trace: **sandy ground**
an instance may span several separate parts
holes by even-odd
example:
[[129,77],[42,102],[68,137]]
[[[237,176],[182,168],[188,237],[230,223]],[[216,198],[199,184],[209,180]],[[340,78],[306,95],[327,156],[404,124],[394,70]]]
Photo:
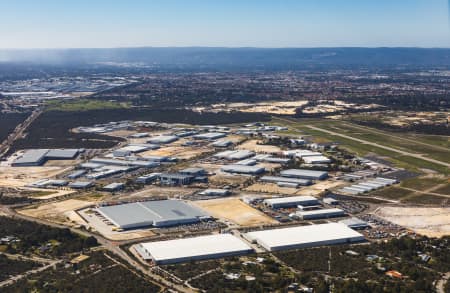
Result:
[[[46,195],[40,196],[35,197],[35,198],[43,200],[48,199],[75,193],[77,191],[71,190],[49,190],[50,191],[54,192],[54,193]],[[36,191],[47,191],[47,190],[37,189],[33,189]]]
[[220,219],[224,219],[235,223],[242,226],[253,226],[269,224],[274,224],[278,222],[261,212],[247,205],[237,198],[223,198],[217,199],[192,202],[192,203],[198,206],[215,217]]
[[450,208],[430,208],[426,207],[422,208],[394,207],[382,207],[375,212],[376,215],[387,220],[410,229],[417,233],[431,237],[441,237],[446,235],[450,235]]
[[238,109],[244,112],[259,112],[275,114],[287,114],[291,115],[295,114],[296,109],[301,106],[306,104],[308,101],[286,101],[282,102],[278,101],[270,101],[272,102],[248,103],[231,103],[226,105],[224,104],[220,104],[212,105],[216,110]]
[[81,160],[49,160],[43,165],[46,167],[61,167],[74,166],[82,162]]
[[75,220],[72,211],[81,208],[94,204],[94,202],[85,201],[74,199],[70,199],[63,201],[54,203],[44,204],[40,205],[36,207],[23,209],[18,211],[20,213],[32,217],[39,218],[51,221],[56,222],[67,224],[68,220]]
[[0,186],[5,187],[23,187],[36,181],[40,179],[49,178],[53,177],[70,169],[70,167],[66,168],[58,167],[52,166],[54,167],[8,167],[2,166],[0,169]]
[[252,185],[251,185],[244,189],[245,191],[252,192],[259,192],[275,194],[283,194],[292,195],[296,194],[301,190],[294,188],[280,187],[276,184],[272,183],[256,183]]
[[199,189],[194,188],[180,187],[169,187],[153,185],[147,187],[144,189],[134,193],[130,195],[124,195],[119,198],[123,199],[150,197],[156,197],[165,196],[171,198],[179,198],[177,197],[188,195],[198,191]]
[[252,151],[260,153],[278,153],[282,151],[278,146],[264,145],[260,145],[256,144],[260,141],[256,140],[249,140],[236,147],[237,149],[246,150]]
[[163,147],[159,149],[155,150],[146,151],[139,154],[139,155],[144,157],[147,156],[166,156],[175,157],[179,159],[183,159],[188,160],[193,158],[204,153],[210,152],[212,150],[207,147],[196,147],[170,146],[166,146],[168,147]]

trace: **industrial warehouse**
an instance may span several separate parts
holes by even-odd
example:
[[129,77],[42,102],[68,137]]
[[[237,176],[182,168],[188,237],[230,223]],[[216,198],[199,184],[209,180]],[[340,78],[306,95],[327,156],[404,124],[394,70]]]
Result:
[[160,200],[154,201],[138,202],[98,207],[96,211],[111,222],[115,226],[122,229],[132,229],[151,226],[158,227],[165,227],[186,224],[190,224],[200,222],[200,221],[210,219],[210,216],[198,209],[180,200]]
[[267,230],[246,233],[245,238],[261,246],[268,251],[273,251],[293,249],[304,248],[318,246],[340,244],[360,242],[365,241],[364,236],[357,232],[349,228],[345,224],[337,223],[326,223],[328,224],[323,224]]
[[35,166],[39,166],[43,165],[46,161],[51,160],[70,160],[75,159],[82,150],[78,149],[32,149],[26,151],[17,159],[12,163],[12,166],[17,167]]
[[230,234],[214,234],[216,235],[211,235],[189,238],[154,242],[142,243],[135,246],[135,248],[144,260],[150,260],[158,264],[170,264],[195,260],[201,260],[215,258],[219,258],[242,255],[253,252],[253,250],[248,244],[236,237]]

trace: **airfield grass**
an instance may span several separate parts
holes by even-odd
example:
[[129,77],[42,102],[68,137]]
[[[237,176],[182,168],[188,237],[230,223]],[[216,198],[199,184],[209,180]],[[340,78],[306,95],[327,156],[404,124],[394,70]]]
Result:
[[433,190],[433,193],[436,193],[446,195],[450,195],[450,183],[448,183],[443,186],[437,189]]
[[[309,125],[319,127],[331,131],[348,135],[357,138],[364,139],[368,141],[399,149],[413,153],[418,153],[412,149],[408,149],[403,145],[397,145],[390,136],[377,134],[373,135],[363,134],[366,136],[361,136],[361,129],[357,132],[348,128],[343,130],[337,126],[343,125],[341,121],[318,119],[287,120],[274,117],[272,121],[280,125],[291,127],[290,132],[297,135],[312,136],[312,140],[316,142],[337,142],[343,147],[361,156],[371,153],[386,157],[398,167],[413,171],[420,172],[424,169],[428,169],[446,175],[450,174],[450,169],[444,166],[410,156],[403,155],[375,146],[365,144],[354,140],[331,134],[319,130],[308,128]],[[435,149],[430,146],[425,153],[426,146],[421,146],[422,153],[434,158],[438,158],[442,161],[447,161],[450,156],[450,152],[440,151]],[[401,134],[392,134],[401,137]],[[445,159],[440,158],[445,156]]]
[[367,197],[368,196],[370,196],[380,198],[385,198],[391,200],[400,200],[404,198],[413,194],[415,192],[408,190],[404,189],[394,186],[390,186],[392,187],[389,187],[378,190],[368,193]]
[[441,178],[413,178],[402,181],[401,186],[404,187],[413,189],[421,191],[424,191],[434,187],[440,184],[442,184],[446,182],[446,180]]

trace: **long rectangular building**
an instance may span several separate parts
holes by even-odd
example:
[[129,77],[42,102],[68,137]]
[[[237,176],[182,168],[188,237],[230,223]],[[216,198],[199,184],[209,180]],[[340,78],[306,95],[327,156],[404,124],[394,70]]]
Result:
[[318,171],[302,169],[287,169],[289,170],[284,170],[280,172],[281,177],[298,178],[302,179],[319,180],[323,180],[327,178],[328,177],[328,173],[324,171]]
[[221,168],[221,171],[229,173],[245,174],[252,175],[256,175],[261,174],[265,172],[265,168],[263,167],[257,166],[253,166],[239,165],[235,164],[233,165],[226,165]]
[[123,229],[127,229],[138,228],[148,226],[163,227],[196,223],[204,219],[210,218],[211,217],[199,209],[180,200],[160,200],[156,201],[137,202],[108,206],[104,206],[97,208],[97,211],[116,226]]
[[289,197],[284,197],[265,199],[264,202],[267,205],[273,208],[286,208],[295,207],[299,205],[305,206],[314,205],[319,205],[319,201],[314,197],[310,196],[291,196]]
[[278,182],[287,183],[297,184],[303,186],[311,185],[312,183],[312,181],[308,179],[289,178],[285,177],[275,176],[263,176],[259,179],[261,182],[276,183],[280,183]]
[[258,244],[269,251],[275,251],[293,249],[312,247],[319,246],[350,243],[361,242],[365,240],[364,236],[357,232],[349,228],[345,224],[337,223],[328,223],[326,224],[312,225],[259,231],[251,232],[245,234],[246,239],[247,239]]
[[143,259],[152,261],[158,264],[170,264],[191,261],[242,255],[245,254],[250,253],[254,250],[250,246],[240,239],[230,234],[214,234],[216,235],[211,235],[180,239],[142,243],[137,245],[136,249]]
[[299,211],[295,213],[295,217],[296,216],[304,220],[308,220],[321,219],[334,217],[345,216],[345,212],[341,209],[335,208],[331,208],[329,209],[324,209],[305,211]]

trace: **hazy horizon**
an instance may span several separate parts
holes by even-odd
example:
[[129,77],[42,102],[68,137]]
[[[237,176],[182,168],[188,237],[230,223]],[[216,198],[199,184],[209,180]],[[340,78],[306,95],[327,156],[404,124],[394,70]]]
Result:
[[450,48],[449,4],[447,0],[414,0],[408,1],[374,0],[362,1],[354,0],[286,1],[254,0],[222,0],[212,1],[198,0],[184,1],[180,0],[152,1],[137,0],[120,3],[103,0],[90,1],[82,0],[70,3],[52,0],[33,1],[29,0],[19,0],[0,3],[0,9],[3,13],[0,22],[0,49],[140,48],[145,47],[215,47],[238,48],[248,47],[255,48],[323,48],[360,47],[367,48],[390,47]]

